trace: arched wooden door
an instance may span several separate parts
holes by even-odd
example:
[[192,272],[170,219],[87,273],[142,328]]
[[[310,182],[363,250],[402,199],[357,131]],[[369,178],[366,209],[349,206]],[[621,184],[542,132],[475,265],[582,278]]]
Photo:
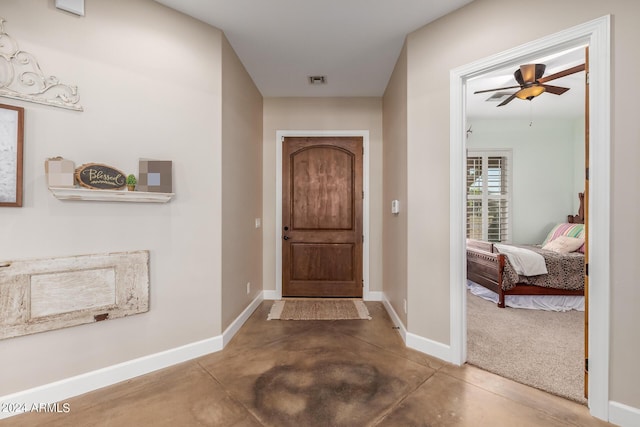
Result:
[[362,273],[363,209],[363,137],[285,137],[283,144],[282,257],[283,297],[362,297],[363,287]]

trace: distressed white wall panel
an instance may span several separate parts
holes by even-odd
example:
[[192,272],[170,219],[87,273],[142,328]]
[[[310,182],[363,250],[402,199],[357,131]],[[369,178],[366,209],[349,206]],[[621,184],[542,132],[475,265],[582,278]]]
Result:
[[127,252],[63,257],[46,259],[7,261],[0,262],[0,339],[41,332],[103,320],[117,318],[145,312],[149,310],[149,252],[145,251]]
[[105,269],[97,269],[35,275],[31,276],[31,318],[42,317],[49,315],[65,313],[85,309],[101,308],[105,309],[115,306],[116,300],[115,296],[116,284],[114,267]]

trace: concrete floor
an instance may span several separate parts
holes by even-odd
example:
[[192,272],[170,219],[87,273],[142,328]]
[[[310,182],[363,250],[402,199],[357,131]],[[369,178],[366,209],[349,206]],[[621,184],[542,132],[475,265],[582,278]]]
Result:
[[543,426],[607,426],[611,424],[592,418],[584,406],[511,381],[470,366],[456,367],[405,347],[381,303],[366,302],[373,320],[327,321],[266,321],[272,301],[264,301],[223,351],[209,355],[68,400],[70,412],[57,414],[29,413],[0,421],[0,426],[276,426]]

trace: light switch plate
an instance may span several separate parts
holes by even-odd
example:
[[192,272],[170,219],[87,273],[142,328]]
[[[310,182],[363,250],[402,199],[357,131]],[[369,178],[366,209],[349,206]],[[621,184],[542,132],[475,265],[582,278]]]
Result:
[[393,200],[391,204],[391,213],[395,215],[398,214],[399,214],[400,209],[399,202],[398,200]]

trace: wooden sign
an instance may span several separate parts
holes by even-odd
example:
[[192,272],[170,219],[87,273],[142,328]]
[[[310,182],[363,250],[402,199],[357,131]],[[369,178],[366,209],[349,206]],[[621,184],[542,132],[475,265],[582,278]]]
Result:
[[110,189],[114,190],[123,188],[126,184],[126,175],[121,171],[112,167],[103,164],[89,163],[78,167],[75,172],[76,179],[81,186],[93,189]]

